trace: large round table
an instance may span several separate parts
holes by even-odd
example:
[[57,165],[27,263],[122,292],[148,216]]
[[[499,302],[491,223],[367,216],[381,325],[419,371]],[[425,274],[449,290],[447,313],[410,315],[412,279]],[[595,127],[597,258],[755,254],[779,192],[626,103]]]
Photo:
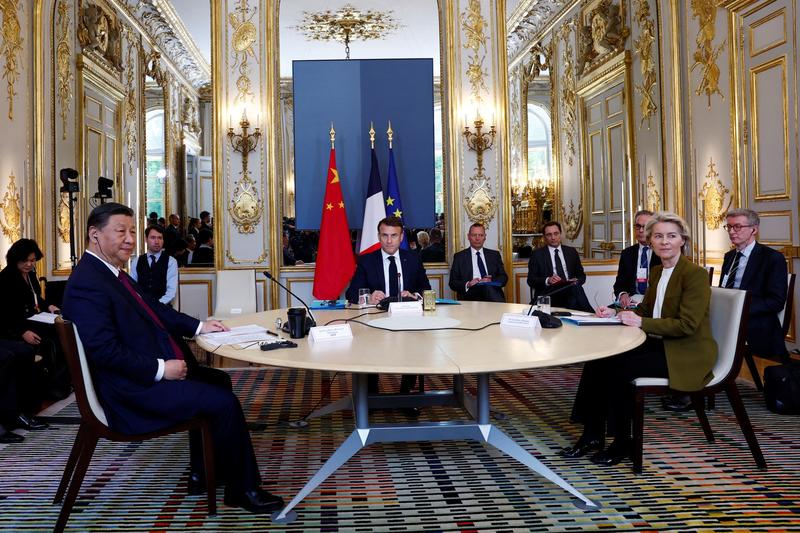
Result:
[[[565,321],[562,328],[537,330],[488,324],[500,322],[503,313],[520,313],[528,310],[524,305],[475,302],[463,302],[459,305],[438,305],[435,311],[425,312],[423,317],[389,316],[374,309],[350,309],[313,312],[318,325],[349,323],[353,338],[328,341],[297,340],[297,347],[262,352],[257,345],[247,349],[230,346],[211,346],[201,335],[197,339],[199,346],[218,355],[246,362],[289,368],[352,373],[352,394],[319,410],[314,416],[320,416],[342,408],[352,408],[356,424],[354,431],[283,510],[273,515],[273,522],[286,523],[295,519],[293,508],[360,449],[375,442],[454,440],[476,440],[490,444],[519,461],[576,497],[576,505],[593,510],[599,505],[586,497],[521,447],[490,421],[489,378],[491,373],[579,363],[627,351],[642,343],[646,335],[638,328],[623,326],[575,326]],[[406,394],[367,395],[367,376],[371,373],[430,374],[453,374],[453,390]],[[421,407],[430,405],[458,405],[464,407],[472,418],[443,422],[411,422],[403,424],[369,424],[368,408],[393,407]],[[274,331],[277,317],[286,320],[286,308],[223,320],[229,326],[257,324]],[[463,375],[476,374],[478,396],[474,398],[464,391]],[[405,328],[416,329],[412,331],[388,331]],[[459,329],[437,329],[448,325]],[[368,327],[359,321],[383,328]]]

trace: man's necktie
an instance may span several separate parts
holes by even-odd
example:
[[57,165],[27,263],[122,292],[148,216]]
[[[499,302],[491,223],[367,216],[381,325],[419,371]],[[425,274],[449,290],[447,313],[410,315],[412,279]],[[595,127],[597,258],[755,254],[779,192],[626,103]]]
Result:
[[486,277],[487,273],[487,271],[480,252],[476,252],[477,260],[477,264],[480,275],[481,279],[482,278]]
[[563,265],[560,258],[559,249],[556,248],[554,251],[554,256],[556,268],[556,274],[564,281],[567,277]]
[[389,267],[389,286],[390,292],[389,296],[392,298],[396,298],[399,294],[399,290],[398,273],[397,265],[395,260],[395,256],[389,256],[388,258],[390,262]]
[[124,272],[120,270],[118,277],[123,285],[131,294],[136,301],[146,312],[156,326],[167,334],[175,359],[184,359],[183,352],[178,344],[166,329],[161,321],[155,313],[136,290],[128,277]]
[[[648,268],[648,258],[647,253],[650,247],[646,246],[642,246],[642,251],[640,263],[639,267],[647,272]],[[637,294],[645,294],[647,287],[647,278],[643,281],[637,281]]]
[[149,256],[150,260],[150,268],[153,269],[155,265],[156,261],[155,255],[151,255]]
[[737,273],[739,267],[740,259],[743,255],[741,252],[737,252],[734,260],[729,270],[728,274],[728,278],[724,288],[735,288],[735,284]]

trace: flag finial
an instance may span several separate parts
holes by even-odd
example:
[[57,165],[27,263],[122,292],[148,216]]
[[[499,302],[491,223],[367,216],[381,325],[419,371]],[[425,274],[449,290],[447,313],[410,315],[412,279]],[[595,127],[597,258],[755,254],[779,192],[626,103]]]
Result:
[[374,129],[373,123],[371,120],[369,133],[370,137],[371,149],[374,149],[375,139],[375,133],[376,133]]
[[332,121],[331,123],[331,127],[329,132],[330,138],[331,146],[332,150],[334,148],[335,138],[335,131],[334,126]]
[[392,147],[393,135],[394,133],[391,126],[391,122],[389,119],[388,123],[388,127],[387,132],[389,146],[390,150]]

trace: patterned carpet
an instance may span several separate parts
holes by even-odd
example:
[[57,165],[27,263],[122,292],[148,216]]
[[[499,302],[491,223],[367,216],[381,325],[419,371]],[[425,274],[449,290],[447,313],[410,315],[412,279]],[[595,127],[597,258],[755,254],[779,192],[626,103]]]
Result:
[[[493,407],[509,416],[496,424],[587,496],[603,504],[599,511],[584,512],[574,506],[570,496],[499,452],[476,443],[460,442],[378,445],[367,447],[299,505],[296,523],[274,527],[268,519],[223,506],[220,488],[218,516],[206,518],[204,496],[186,496],[188,451],[185,435],[143,443],[99,445],[67,529],[71,531],[248,531],[273,529],[283,531],[520,531],[651,530],[757,531],[800,530],[800,425],[798,417],[780,417],[765,410],[760,395],[748,383],[739,383],[770,470],[758,472],[725,398],[718,398],[717,409],[708,416],[717,437],[716,444],[707,444],[693,414],[665,413],[651,400],[646,414],[645,474],[635,477],[628,462],[612,468],[597,467],[586,460],[565,460],[554,453],[577,438],[580,429],[567,421],[579,374],[577,366],[497,375],[492,390]],[[289,500],[352,430],[352,415],[346,411],[313,421],[307,429],[295,430],[283,423],[303,416],[319,401],[322,373],[267,369],[248,369],[230,371],[249,420],[266,423],[266,429],[252,433],[266,487]],[[76,431],[75,425],[58,425],[45,432],[28,433],[24,444],[0,446],[0,529],[4,531],[51,531],[60,508],[51,502]],[[428,408],[420,419],[443,419],[457,412],[444,408]],[[345,378],[337,375],[331,388],[334,399],[350,389]],[[400,413],[382,411],[373,417],[377,421],[406,420]],[[430,388],[451,386],[449,378],[429,378]],[[383,388],[398,387],[399,378],[382,377]],[[75,405],[68,405],[58,415],[76,416]]]

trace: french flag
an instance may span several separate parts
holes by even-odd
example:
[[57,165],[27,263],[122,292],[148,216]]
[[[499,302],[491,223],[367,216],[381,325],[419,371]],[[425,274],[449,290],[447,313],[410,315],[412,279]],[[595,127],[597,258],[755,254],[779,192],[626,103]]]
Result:
[[378,250],[380,247],[377,228],[379,223],[385,216],[383,193],[380,177],[378,163],[374,148],[371,149],[371,168],[369,181],[366,196],[362,228],[358,254],[363,255]]

